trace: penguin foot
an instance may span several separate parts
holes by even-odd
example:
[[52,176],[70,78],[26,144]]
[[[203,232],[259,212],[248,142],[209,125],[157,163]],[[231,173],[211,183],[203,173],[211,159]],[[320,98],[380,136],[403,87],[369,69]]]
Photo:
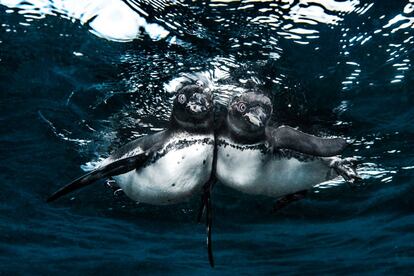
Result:
[[272,211],[272,212],[276,212],[285,207],[291,203],[302,199],[305,198],[308,192],[307,190],[303,190],[295,193],[284,196],[278,199],[273,206]]
[[356,165],[357,159],[355,158],[335,158],[330,162],[330,167],[335,170],[336,173],[344,178],[347,183],[353,184],[354,182],[362,179],[359,175],[356,170]]

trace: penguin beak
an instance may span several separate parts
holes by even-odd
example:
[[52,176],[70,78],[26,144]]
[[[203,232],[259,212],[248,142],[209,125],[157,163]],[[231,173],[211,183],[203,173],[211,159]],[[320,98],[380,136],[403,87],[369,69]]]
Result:
[[195,93],[190,99],[187,104],[186,107],[192,114],[197,115],[202,115],[208,112],[209,109],[211,105],[207,95],[199,93]]
[[262,127],[266,124],[265,123],[267,116],[265,112],[260,108],[255,108],[250,110],[246,113],[243,116],[248,122],[257,127]]

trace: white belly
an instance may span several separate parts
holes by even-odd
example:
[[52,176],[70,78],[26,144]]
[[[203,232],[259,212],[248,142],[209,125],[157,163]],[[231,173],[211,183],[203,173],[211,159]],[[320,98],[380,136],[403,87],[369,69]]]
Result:
[[195,193],[200,191],[209,178],[211,173],[212,166],[213,146],[213,136],[208,144],[201,141],[204,137],[197,136],[198,142],[195,142],[182,148],[170,149],[163,155],[163,150],[176,141],[173,141],[160,150],[162,157],[157,158],[145,166],[121,175],[114,177],[115,180],[128,197],[138,202],[161,205],[177,203],[186,200]]
[[221,143],[218,148],[217,167],[217,178],[225,185],[245,193],[277,197],[308,189],[322,182],[326,181],[331,172],[327,162],[319,158],[303,161],[293,157],[289,158],[283,158],[269,151],[261,151],[254,147],[241,149],[230,145],[223,146]]

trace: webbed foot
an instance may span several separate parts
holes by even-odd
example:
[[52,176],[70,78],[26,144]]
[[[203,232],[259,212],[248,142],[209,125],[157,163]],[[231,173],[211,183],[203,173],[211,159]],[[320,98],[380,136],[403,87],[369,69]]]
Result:
[[307,190],[303,190],[295,193],[284,196],[278,199],[274,204],[272,210],[272,212],[276,212],[285,207],[291,203],[302,199],[305,198],[308,192]]
[[336,173],[344,178],[346,182],[353,184],[354,182],[362,179],[359,175],[356,170],[356,165],[357,159],[355,158],[334,158],[330,163],[330,167],[335,170]]

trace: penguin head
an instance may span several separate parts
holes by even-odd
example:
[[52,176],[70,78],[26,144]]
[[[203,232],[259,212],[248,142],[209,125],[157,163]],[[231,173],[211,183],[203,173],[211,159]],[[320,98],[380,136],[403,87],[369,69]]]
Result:
[[178,90],[175,97],[174,102],[172,115],[174,120],[182,127],[187,128],[204,128],[209,126],[212,119],[212,114],[213,108],[212,97],[211,93],[207,91],[203,88],[201,84],[197,84],[195,85],[187,85]]
[[254,137],[258,135],[262,135],[265,131],[265,128],[272,114],[272,103],[269,97],[263,94],[255,92],[248,92],[242,95],[234,97],[231,101],[229,105],[227,119],[227,123],[231,131],[235,134],[241,137]]

